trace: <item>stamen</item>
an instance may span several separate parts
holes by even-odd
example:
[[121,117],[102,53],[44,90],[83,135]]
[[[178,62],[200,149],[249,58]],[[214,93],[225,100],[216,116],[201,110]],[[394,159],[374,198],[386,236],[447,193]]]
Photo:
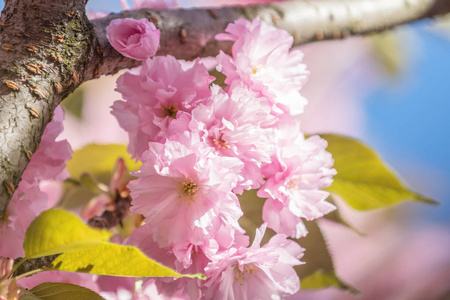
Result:
[[184,182],[180,184],[178,188],[181,193],[179,196],[180,202],[185,201],[183,202],[188,202],[188,205],[192,204],[190,203],[195,203],[195,199],[196,193],[199,189],[198,185],[196,183],[195,184],[191,178],[187,178]]
[[166,106],[165,106],[161,104],[161,108],[162,108],[165,114],[165,116],[167,116],[175,119],[178,111],[176,104],[170,104]]
[[253,277],[258,277],[257,275],[261,270],[257,267],[253,265],[244,265],[243,268],[242,272],[236,264],[235,271],[234,280],[241,283],[239,284],[242,286],[244,282],[245,281]]
[[288,187],[291,189],[293,189],[298,190],[299,188],[299,184],[302,180],[302,177],[300,176],[296,177],[295,177],[291,179],[288,183]]
[[230,145],[224,140],[222,139],[223,135],[224,134],[220,135],[219,139],[217,139],[214,137],[212,137],[212,142],[215,147],[219,149],[226,148],[226,149],[230,149]]

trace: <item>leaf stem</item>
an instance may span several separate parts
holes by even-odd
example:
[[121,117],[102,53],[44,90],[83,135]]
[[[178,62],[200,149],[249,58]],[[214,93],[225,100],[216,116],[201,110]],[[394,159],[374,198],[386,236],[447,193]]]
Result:
[[37,273],[44,271],[46,270],[41,268],[40,269],[36,269],[22,274],[16,277],[16,280],[18,280],[25,277],[30,276]]
[[10,279],[11,279],[16,270],[29,258],[24,258],[22,259],[21,259],[18,263],[14,265],[11,271],[9,276],[7,277]]

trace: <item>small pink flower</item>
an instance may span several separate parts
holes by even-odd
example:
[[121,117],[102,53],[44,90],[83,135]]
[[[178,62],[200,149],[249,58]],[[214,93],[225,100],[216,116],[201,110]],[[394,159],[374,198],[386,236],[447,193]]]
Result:
[[299,290],[300,286],[299,279],[293,267],[302,263],[298,260],[303,256],[303,250],[296,242],[286,239],[286,236],[278,234],[272,237],[269,242],[260,248],[260,243],[265,232],[266,227],[264,224],[261,229],[257,231],[255,239],[251,247],[243,247],[231,248],[227,251],[217,256],[205,269],[205,273],[209,278],[205,285],[205,295],[204,299],[225,299],[234,300],[267,299],[279,299],[285,296],[294,294]]
[[306,229],[302,223],[301,218],[312,220],[319,218],[335,209],[333,205],[325,201],[330,193],[320,190],[332,184],[332,176],[337,173],[332,167],[334,162],[330,153],[325,150],[327,142],[318,136],[313,136],[305,140],[301,134],[292,140],[279,140],[279,148],[276,155],[272,156],[272,162],[263,167],[262,172],[266,179],[265,184],[258,190],[258,196],[262,198],[268,198],[263,209],[263,220],[269,224],[267,225],[278,233],[282,233],[292,237],[299,238],[307,233]]
[[232,50],[232,57],[222,52],[217,56],[218,64],[217,69],[227,76],[225,83],[232,86],[243,82],[252,90],[260,93],[271,101],[272,107],[272,114],[278,116],[283,114],[296,115],[302,113],[307,100],[301,96],[299,91],[306,80],[309,73],[302,62],[303,54],[298,50],[289,51],[293,43],[293,37],[285,31],[275,28],[257,18],[251,22],[245,19],[239,19],[227,26],[226,33],[218,34],[215,39],[235,41]]
[[270,162],[270,155],[273,150],[272,131],[268,128],[263,128],[260,126],[270,118],[270,107],[266,98],[259,97],[258,93],[248,90],[248,88],[242,85],[230,89],[227,94],[217,86],[213,85],[211,89],[212,93],[211,100],[205,105],[199,106],[192,111],[192,119],[189,125],[190,129],[195,132],[199,132],[202,141],[212,149],[218,155],[228,157],[235,157],[239,159],[245,164],[241,174],[242,179],[233,191],[240,194],[245,190],[259,188],[264,181],[261,172],[262,163],[266,163]]
[[129,18],[124,19],[118,19],[112,20],[110,24],[106,29],[108,40],[115,49],[124,56],[137,60],[142,61],[154,55],[158,49],[160,37],[160,31],[156,28],[154,24],[145,19],[136,20]]
[[129,141],[128,151],[135,157],[139,159],[147,148],[149,142],[160,142],[167,137],[167,130],[172,121],[178,118],[184,113],[189,113],[196,107],[207,102],[211,94],[209,86],[214,79],[203,65],[200,60],[196,60],[191,68],[184,70],[179,62],[172,56],[158,57],[145,60],[141,69],[128,72],[119,77],[117,84],[117,90],[126,101],[116,101],[112,107],[112,113],[117,119],[120,125],[129,135]]
[[[168,267],[173,269],[182,274],[190,274],[203,273],[206,266],[211,260],[208,257],[217,252],[218,246],[214,238],[208,239],[203,243],[195,245],[191,243],[187,242],[176,243],[171,246],[164,248],[160,248],[157,243],[153,241],[152,234],[152,227],[146,224],[133,231],[127,243],[139,248],[149,257]],[[158,278],[155,281],[159,289],[169,296],[171,296],[175,293],[189,295],[189,299],[197,299],[202,295],[199,287],[203,282],[197,279],[181,278],[175,280],[172,278]]]
[[135,213],[140,213],[146,217],[146,223],[151,225],[154,240],[162,247],[167,247],[175,243],[184,242],[195,244],[203,243],[206,238],[217,232],[222,224],[233,224],[238,227],[237,221],[242,214],[235,194],[231,192],[238,180],[242,164],[239,159],[206,155],[209,153],[198,155],[182,144],[172,141],[168,141],[164,144],[156,143],[149,143],[149,150],[142,155],[143,163],[140,170],[134,174],[138,179],[131,181],[128,186],[133,197],[131,211]]

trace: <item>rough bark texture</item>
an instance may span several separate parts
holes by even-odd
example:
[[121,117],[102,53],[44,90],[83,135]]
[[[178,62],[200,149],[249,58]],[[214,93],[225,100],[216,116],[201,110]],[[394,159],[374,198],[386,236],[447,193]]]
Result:
[[296,45],[327,39],[339,39],[351,35],[371,33],[391,28],[397,25],[450,12],[450,0],[354,0],[310,2],[306,0],[283,2],[265,6],[225,8],[212,10],[204,9],[168,11],[139,10],[113,14],[89,23],[84,10],[87,0],[8,0],[1,15],[0,44],[0,219],[3,214],[26,166],[39,144],[41,136],[57,105],[83,81],[88,80],[126,68],[137,66],[139,62],[123,57],[112,48],[106,39],[105,28],[112,19],[130,17],[138,19],[149,18],[161,31],[161,46],[157,55],[171,54],[180,59],[193,59],[198,56],[216,55],[220,49],[228,51],[230,43],[214,41],[214,36],[225,29],[226,25],[240,17],[251,19],[257,16],[266,21],[290,32],[294,37]]
[[9,200],[17,186],[23,171],[39,144],[43,131],[51,119],[55,108],[64,98],[76,88],[83,79],[94,56],[93,44],[96,39],[93,29],[84,12],[87,0],[55,0],[51,1],[21,0],[8,0],[1,15],[0,42],[0,181],[0,216],[2,216]]

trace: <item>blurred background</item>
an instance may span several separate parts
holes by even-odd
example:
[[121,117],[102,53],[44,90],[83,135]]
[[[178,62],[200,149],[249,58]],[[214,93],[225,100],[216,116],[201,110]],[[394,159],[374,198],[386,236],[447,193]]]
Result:
[[[302,92],[310,102],[302,119],[304,132],[309,133],[338,133],[358,138],[373,148],[404,180],[413,190],[440,202],[439,207],[410,202],[395,207],[369,212],[357,212],[338,202],[344,216],[359,232],[322,220],[321,225],[334,257],[337,272],[341,279],[362,292],[359,297],[334,289],[316,292],[303,291],[293,299],[450,299],[450,167],[450,22],[444,18],[437,22],[428,20],[401,27],[393,31],[368,37],[349,38],[344,41],[321,42],[300,47],[305,53],[305,61],[311,73],[309,81]],[[65,106],[67,113],[64,136],[75,149],[92,142],[125,143],[128,139],[109,112],[109,106],[121,96],[114,92],[116,76],[107,76],[85,84],[75,92]],[[116,12],[121,10],[119,1],[101,0],[90,0],[87,7],[94,12]]]
[[[450,80],[450,26],[442,19],[438,25],[433,20],[424,20],[380,35],[350,38],[344,41],[321,42],[300,47],[305,54],[305,61],[311,73],[309,81],[302,92],[310,102],[302,118],[304,132],[309,133],[338,133],[359,138],[378,152],[381,156],[404,180],[415,191],[439,201],[441,206],[430,206],[418,203],[408,202],[395,207],[368,212],[357,212],[341,203],[337,203],[345,219],[360,232],[324,220],[320,223],[335,261],[336,272],[341,279],[361,292],[359,296],[332,288],[315,292],[301,291],[294,299],[450,299],[450,195],[447,191],[450,185]],[[83,122],[70,115],[65,126],[68,140],[76,147],[92,141],[116,142],[126,141],[126,137],[117,127],[116,121],[109,116],[107,107],[121,97],[113,92],[115,77],[107,76],[96,82],[88,82],[80,92],[85,100],[81,114]],[[117,2],[99,0],[89,0],[88,8],[96,12],[122,10]],[[103,125],[97,125],[100,117]],[[188,1],[179,1],[186,6]]]

